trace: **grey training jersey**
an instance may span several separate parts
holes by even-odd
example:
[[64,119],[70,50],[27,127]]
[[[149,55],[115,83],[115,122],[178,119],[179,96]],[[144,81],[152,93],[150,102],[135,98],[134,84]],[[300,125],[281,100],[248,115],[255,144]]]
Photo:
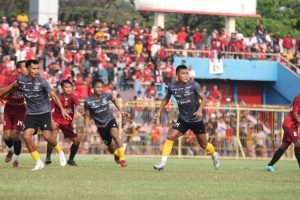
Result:
[[104,127],[113,119],[115,119],[115,117],[114,117],[110,106],[109,101],[112,100],[112,95],[108,93],[104,93],[98,98],[94,96],[90,96],[85,100],[84,105],[85,110],[90,112],[91,115],[94,120],[97,127]]
[[168,88],[168,93],[169,95],[173,95],[177,101],[179,110],[179,115],[178,117],[187,122],[195,122],[203,120],[199,118],[194,115],[195,111],[196,112],[200,105],[199,101],[200,97],[199,98],[199,93],[201,89],[199,84],[194,81],[190,80],[184,85],[180,85],[178,81],[172,81]]
[[52,91],[52,87],[50,85],[46,80],[39,76],[33,80],[29,80],[27,76],[18,76],[17,81],[19,86],[22,91],[25,98],[27,107],[27,111],[26,114],[31,115],[38,115],[51,112],[50,111],[50,102],[48,93]]

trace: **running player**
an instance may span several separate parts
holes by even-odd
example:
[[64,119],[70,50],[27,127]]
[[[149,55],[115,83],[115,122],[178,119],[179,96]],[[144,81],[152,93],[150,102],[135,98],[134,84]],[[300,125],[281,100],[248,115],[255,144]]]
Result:
[[293,142],[294,144],[294,153],[296,158],[298,162],[299,168],[300,166],[300,138],[298,130],[300,123],[300,95],[297,95],[294,99],[292,105],[291,110],[288,115],[285,119],[282,125],[282,127],[284,131],[284,133],[281,146],[278,149],[274,154],[271,161],[269,163],[266,167],[266,170],[270,172],[275,172],[275,168],[273,167],[275,164],[281,157],[287,149]]
[[64,154],[57,142],[55,138],[51,136],[51,121],[50,106],[49,93],[61,110],[62,116],[67,119],[72,119],[64,109],[59,99],[47,81],[42,78],[39,74],[39,62],[36,60],[28,60],[26,63],[26,67],[28,72],[28,76],[19,76],[17,80],[18,86],[22,91],[25,98],[27,107],[24,132],[24,139],[29,152],[30,152],[32,157],[36,162],[35,167],[31,170],[38,170],[44,168],[44,164],[40,158],[39,154],[36,149],[32,141],[32,137],[37,131],[40,127],[44,139],[49,142],[53,145],[55,150],[59,157],[60,163],[61,166],[65,166],[66,162]]
[[111,94],[107,93],[103,93],[103,82],[100,80],[93,80],[92,85],[94,91],[94,95],[87,98],[84,103],[85,113],[85,128],[89,125],[91,118],[95,121],[99,133],[103,141],[107,146],[110,153],[114,154],[115,161],[122,167],[126,167],[127,165],[124,154],[123,145],[119,137],[119,132],[117,123],[109,104],[109,101],[112,101],[116,107],[121,113],[123,117],[130,117],[130,114],[122,111],[117,99],[113,98]]
[[[79,138],[72,124],[72,120],[65,119],[62,115],[59,108],[52,98],[51,105],[51,111],[54,107],[54,111],[52,114],[52,124],[53,128],[52,135],[56,138],[60,130],[61,130],[65,138],[69,138],[73,143],[70,148],[70,155],[67,164],[73,166],[77,166],[76,161],[75,163],[74,158],[78,150],[80,143]],[[61,82],[61,86],[63,91],[63,93],[58,96],[63,106],[66,111],[73,119],[75,110],[78,110],[83,116],[84,112],[80,107],[80,102],[78,97],[72,93],[73,89],[72,81],[66,79]],[[51,155],[53,147],[49,142],[47,145],[47,154],[45,164],[51,164]]]
[[[8,85],[4,88],[0,88],[0,97],[4,99],[6,102],[4,110],[4,124],[3,128],[4,134],[4,140],[9,150],[5,158],[5,162],[10,162],[12,159],[14,153],[15,155],[13,165],[16,169],[19,165],[19,159],[21,151],[21,141],[19,136],[21,131],[23,130],[23,123],[25,119],[26,110],[25,101],[22,93],[16,86],[16,79],[6,79],[5,85]],[[23,75],[27,75],[27,70],[25,65],[26,61],[18,61],[16,67],[19,74]]]
[[[178,118],[174,125],[169,131],[167,139],[163,147],[161,160],[159,164],[154,165],[154,169],[160,171],[165,168],[167,159],[172,150],[173,144],[176,139],[184,134],[189,130],[192,130],[196,136],[198,142],[201,147],[207,151],[208,155],[211,155],[215,169],[218,169],[220,164],[219,161],[219,157],[212,144],[207,142],[203,120],[203,115],[202,113],[206,103],[206,99],[205,95],[201,91],[200,86],[197,82],[190,80],[188,72],[188,68],[184,65],[179,65],[176,70],[177,81],[172,81],[169,87],[168,86],[168,91],[161,104],[159,109],[154,117],[154,122],[157,123],[160,118],[161,113],[165,107],[168,103],[172,95],[174,96],[178,104],[179,112]],[[201,105],[199,102],[199,97],[201,100]]]

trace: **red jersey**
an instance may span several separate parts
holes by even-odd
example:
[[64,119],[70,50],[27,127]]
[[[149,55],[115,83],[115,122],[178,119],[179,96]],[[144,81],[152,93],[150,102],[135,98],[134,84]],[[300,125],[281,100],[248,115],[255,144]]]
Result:
[[[22,91],[19,89],[16,90],[4,98],[3,99],[14,104],[24,104],[25,102],[25,101]],[[4,84],[4,86],[7,86],[14,82],[17,79],[6,78]]]
[[289,127],[297,127],[299,125],[297,121],[294,117],[293,111],[294,112],[296,112],[299,117],[300,115],[300,95],[297,95],[294,99],[292,104],[291,106],[291,110],[288,115],[285,119],[283,123],[284,126]]
[[220,98],[222,95],[222,93],[218,90],[211,90],[210,92],[210,96],[212,100],[216,100]]
[[[74,93],[70,94],[68,98],[65,98],[63,94],[58,95],[63,107],[69,115],[70,115],[73,119],[74,115],[75,106],[79,106],[80,105],[79,98],[75,95],[73,94]],[[51,101],[51,109],[55,108],[54,109],[54,111],[52,115],[54,121],[61,125],[68,125],[72,123],[72,120],[64,119],[61,113],[61,111],[55,102],[53,98]]]

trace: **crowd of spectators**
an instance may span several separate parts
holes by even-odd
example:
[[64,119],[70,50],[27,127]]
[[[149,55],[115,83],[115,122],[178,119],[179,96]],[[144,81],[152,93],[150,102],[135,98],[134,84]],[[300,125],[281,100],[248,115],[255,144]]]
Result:
[[[0,28],[0,85],[6,76],[11,74],[17,60],[37,58],[41,61],[45,77],[54,87],[58,86],[59,80],[68,78],[73,81],[80,97],[84,99],[88,95],[90,82],[95,78],[101,78],[107,86],[108,92],[115,89],[126,90],[132,88],[136,80],[149,85],[153,82],[157,83],[170,82],[174,76],[173,56],[188,56],[211,57],[215,51],[220,57],[229,56],[237,59],[241,58],[250,59],[271,59],[273,55],[264,53],[281,53],[290,61],[296,65],[300,64],[300,38],[295,39],[289,34],[282,39],[278,33],[268,32],[263,25],[258,25],[257,30],[248,36],[244,36],[241,29],[233,33],[226,33],[225,29],[214,30],[210,33],[205,29],[196,28],[192,29],[188,26],[183,26],[176,30],[172,28],[165,30],[160,27],[151,27],[143,26],[135,19],[120,25],[112,23],[101,22],[97,20],[91,23],[87,23],[82,19],[77,22],[73,21],[65,22],[55,22],[50,18],[47,24],[40,25],[34,21],[30,23],[27,15],[23,13],[16,17],[1,17]],[[231,52],[228,56],[225,52]]]
[[[23,13],[17,17],[1,17],[0,28],[0,86],[6,78],[16,74],[15,67],[16,61],[27,59],[39,59],[43,70],[42,74],[51,84],[55,88],[59,88],[59,81],[63,79],[71,79],[74,83],[74,90],[81,99],[85,99],[90,93],[90,82],[96,78],[101,78],[106,85],[103,91],[113,93],[116,97],[120,97],[119,91],[124,91],[128,94],[133,90],[134,82],[137,80],[147,86],[137,89],[137,94],[129,95],[131,99],[152,104],[154,99],[161,99],[162,95],[157,90],[157,85],[170,82],[174,76],[173,56],[195,56],[212,58],[216,52],[220,57],[231,57],[237,59],[273,59],[275,54],[281,54],[288,60],[300,67],[300,38],[296,39],[289,34],[282,38],[279,33],[268,32],[263,25],[258,25],[256,31],[247,36],[243,35],[242,30],[237,29],[234,33],[226,33],[225,29],[214,30],[210,33],[205,29],[193,28],[184,25],[177,30],[171,28],[166,30],[160,27],[148,27],[140,25],[137,20],[128,21],[120,25],[112,23],[101,22],[97,20],[91,23],[87,23],[83,20],[66,22],[55,22],[50,18],[47,24],[39,25],[35,21],[30,23],[27,15]],[[134,116],[132,121],[124,122],[124,133],[129,136],[124,140],[129,144],[145,145],[150,144],[159,146],[163,133],[167,131],[166,126],[173,117],[171,106],[166,109],[162,115],[162,126],[149,126],[154,112],[153,106],[145,107],[137,104],[129,110]],[[236,124],[233,120],[237,118],[233,113],[216,110],[208,110],[206,121],[207,133],[211,133],[213,142],[221,152],[221,155],[234,155],[236,142],[235,143]],[[241,135],[244,135],[243,130],[247,130],[245,137],[253,137],[252,143],[246,139],[242,141],[247,155],[265,156],[270,134],[265,132],[266,128],[258,121],[250,123],[248,117],[241,119],[247,121],[247,129],[241,126]],[[203,87],[204,92],[210,99],[210,103],[218,108],[222,95],[216,85],[210,90],[206,91],[206,87]],[[189,132],[183,141],[184,146],[192,146],[196,144],[195,138],[190,137]],[[184,148],[185,154],[199,154],[192,148]],[[189,67],[193,79],[194,71]]]

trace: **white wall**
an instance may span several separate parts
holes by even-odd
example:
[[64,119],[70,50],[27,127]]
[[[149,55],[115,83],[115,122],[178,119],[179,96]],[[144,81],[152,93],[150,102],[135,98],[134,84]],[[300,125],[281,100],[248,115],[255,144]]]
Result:
[[206,14],[216,15],[229,14],[226,16],[256,15],[256,0],[135,0],[136,9],[139,10],[157,11],[162,12],[180,12]]
[[39,24],[43,25],[46,23],[47,23],[49,18],[53,18],[53,21],[56,22],[58,18],[58,0],[29,0],[29,4],[30,20],[32,21],[37,20]]

